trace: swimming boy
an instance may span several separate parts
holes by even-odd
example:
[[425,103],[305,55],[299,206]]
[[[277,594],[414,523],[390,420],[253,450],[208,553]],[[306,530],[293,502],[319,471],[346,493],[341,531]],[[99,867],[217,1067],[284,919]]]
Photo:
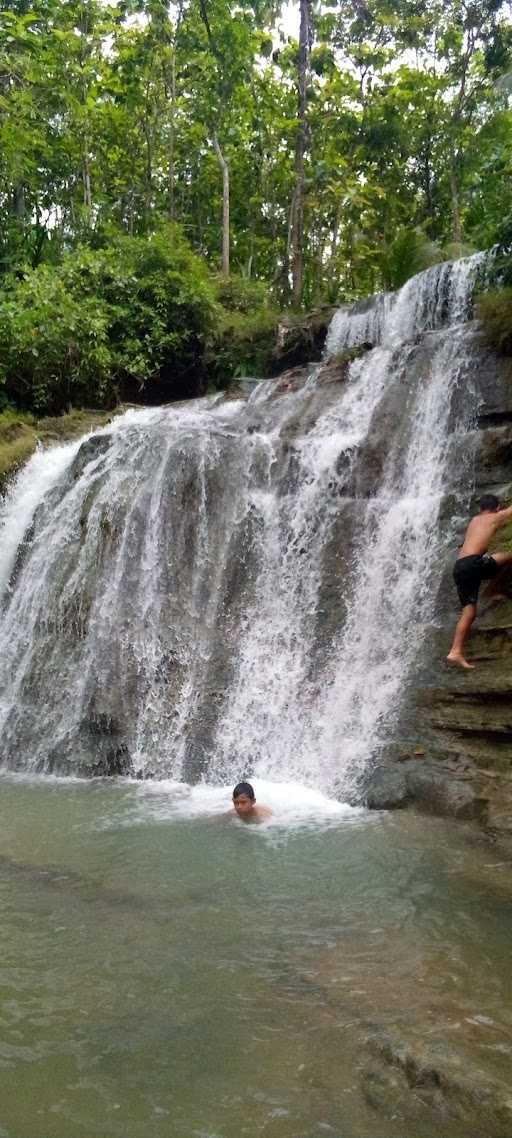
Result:
[[247,782],[241,782],[234,787],[233,794],[233,804],[235,812],[240,819],[245,822],[257,822],[261,821],[265,818],[271,816],[272,812],[271,808],[267,806],[257,806],[256,801],[255,793],[251,784]]
[[[449,663],[467,669],[475,667],[466,660],[464,653],[465,644],[476,615],[479,588],[482,581],[492,579],[508,564],[512,563],[512,553],[499,552],[488,554],[487,549],[497,530],[512,518],[512,507],[501,509],[498,499],[493,495],[486,495],[480,499],[480,513],[470,520],[460,552],[454,567],[453,574],[462,608],[462,613],[457,624],[451,649],[447,657]],[[499,594],[494,594],[497,600]]]

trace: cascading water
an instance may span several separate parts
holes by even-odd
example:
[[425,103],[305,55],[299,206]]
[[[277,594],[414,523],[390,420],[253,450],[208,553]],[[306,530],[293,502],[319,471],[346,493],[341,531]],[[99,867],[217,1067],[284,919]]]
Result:
[[465,359],[465,321],[481,256],[432,268],[407,283],[398,294],[338,312],[327,337],[330,356],[355,345],[374,345],[350,365],[344,382],[335,382],[329,368],[316,369],[298,391],[281,393],[278,380],[260,383],[249,400],[204,399],[179,407],[129,413],[84,442],[35,455],[17,481],[3,507],[3,551],[0,567],[3,607],[0,630],[0,759],[9,767],[72,773],[131,773],[228,782],[247,772],[278,780],[291,779],[352,796],[373,756],[392,731],[425,624],[432,616],[432,573],[441,544],[438,521],[448,470],[448,438],[454,426],[453,396]]

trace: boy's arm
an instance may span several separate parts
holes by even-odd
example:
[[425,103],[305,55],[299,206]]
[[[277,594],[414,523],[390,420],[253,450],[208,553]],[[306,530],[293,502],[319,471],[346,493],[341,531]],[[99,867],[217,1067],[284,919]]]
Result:
[[500,527],[512,518],[512,506],[502,509],[497,512],[498,526]]

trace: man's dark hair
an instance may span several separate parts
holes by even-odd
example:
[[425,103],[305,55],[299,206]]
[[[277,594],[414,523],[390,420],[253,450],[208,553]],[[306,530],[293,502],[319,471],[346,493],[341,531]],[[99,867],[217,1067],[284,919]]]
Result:
[[481,497],[479,504],[480,511],[494,511],[498,510],[500,504],[498,499],[495,495],[489,494]]
[[246,795],[248,797],[252,800],[255,800],[255,795],[254,790],[251,784],[247,782],[241,782],[236,785],[233,791],[233,799],[236,799],[242,795]]

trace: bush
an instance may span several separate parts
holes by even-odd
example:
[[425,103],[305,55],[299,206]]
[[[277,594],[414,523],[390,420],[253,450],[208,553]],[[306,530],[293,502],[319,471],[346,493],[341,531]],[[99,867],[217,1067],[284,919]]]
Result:
[[268,287],[266,282],[238,276],[231,276],[228,280],[216,277],[215,288],[216,299],[226,311],[233,312],[240,312],[249,314],[268,306]]
[[247,314],[239,311],[221,312],[218,328],[212,344],[210,356],[209,381],[214,387],[223,388],[233,379],[245,376],[263,377],[270,374],[272,354],[275,342],[279,317],[277,310],[261,308]]
[[476,247],[466,242],[451,242],[443,247],[443,259],[448,260],[456,260],[470,256],[474,254],[478,251]]
[[386,287],[394,290],[400,288],[412,276],[445,259],[444,255],[439,247],[433,242],[429,240],[421,230],[404,228],[398,231],[394,239],[385,251],[383,263],[383,271]]
[[150,238],[119,237],[106,249],[77,248],[57,266],[43,265],[26,273],[21,281],[11,280],[0,306],[0,381],[18,405],[38,412],[56,413],[71,405],[113,406],[120,397],[141,397],[153,402],[196,394],[205,351],[214,326],[215,310],[213,290],[202,262],[193,254],[177,226],[169,226]]
[[101,403],[104,399],[108,381],[110,362],[107,332],[107,317],[103,305],[90,297],[77,298],[69,291],[62,278],[50,266],[41,266],[38,270],[28,273],[23,280],[12,285],[0,307],[0,376],[7,392],[20,406],[36,410],[58,410],[72,402],[82,401],[87,397]]
[[503,354],[512,354],[512,286],[508,286],[501,289],[495,289],[479,295],[476,300],[476,313],[481,322],[483,334],[486,343],[495,350]]
[[487,290],[499,289],[510,286],[512,288],[512,229],[507,229],[505,242],[494,247],[488,260],[485,269],[485,282]]

